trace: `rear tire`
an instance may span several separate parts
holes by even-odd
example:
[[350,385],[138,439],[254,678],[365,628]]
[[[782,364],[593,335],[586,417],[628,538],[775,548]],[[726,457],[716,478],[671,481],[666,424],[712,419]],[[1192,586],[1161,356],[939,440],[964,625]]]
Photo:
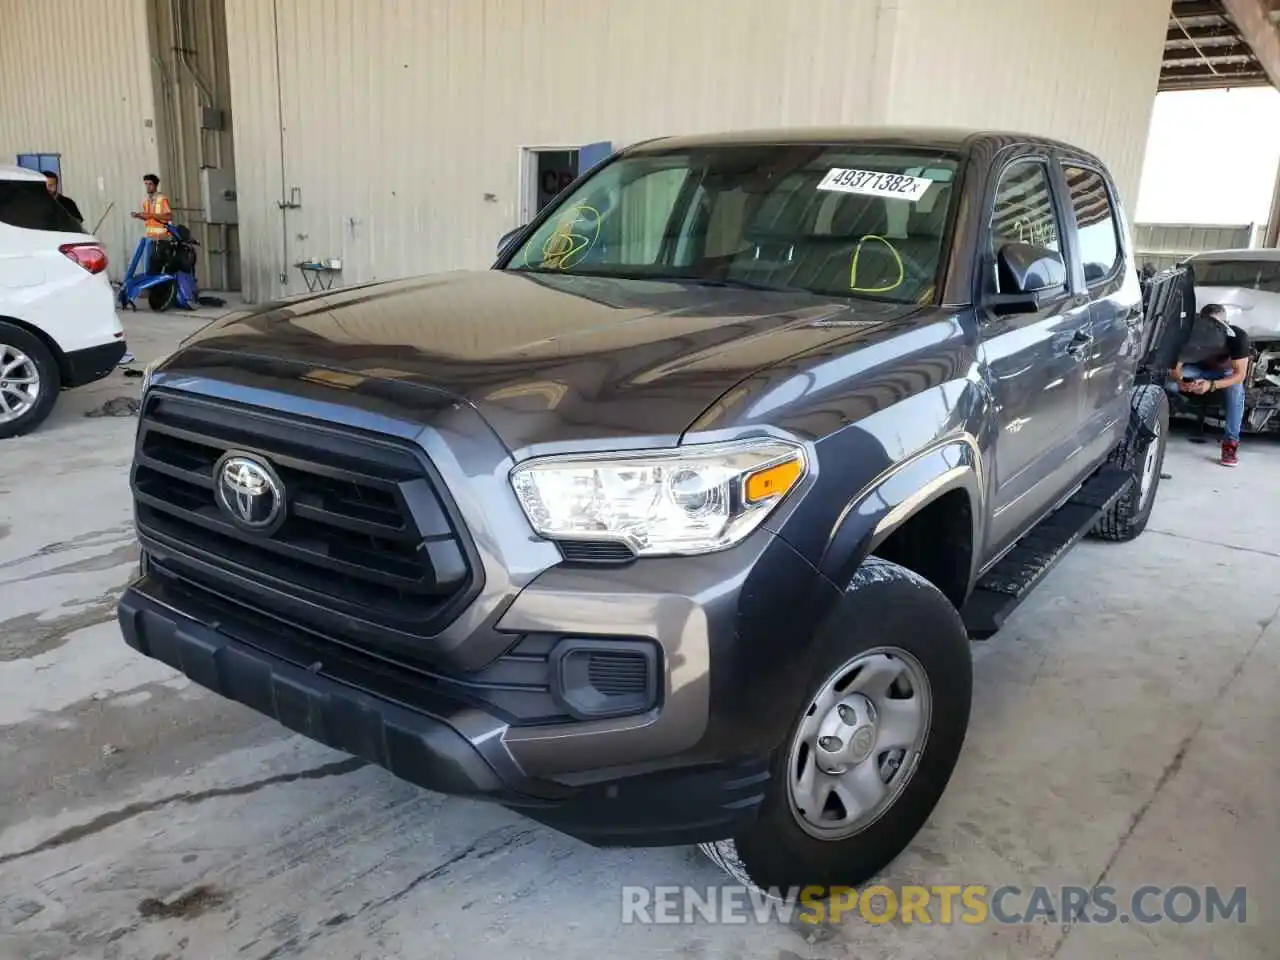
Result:
[[1136,418],[1143,430],[1131,424],[1122,443],[1113,451],[1108,462],[1131,473],[1134,482],[1099,519],[1090,534],[1096,538],[1119,542],[1135,539],[1146,527],[1157,495],[1167,444],[1170,415],[1169,397],[1160,386],[1144,385],[1134,388],[1131,399]]
[[[819,639],[821,652],[803,700],[795,705],[794,720],[771,760],[771,778],[757,817],[731,840],[701,845],[706,854],[740,882],[783,892],[808,886],[857,886],[880,872],[906,848],[929,818],[947,786],[961,751],[970,716],[973,674],[969,639],[956,609],[936,587],[905,568],[871,556],[860,567],[846,591],[840,614]],[[883,698],[875,693],[888,681]]]
[[51,413],[61,387],[61,374],[53,354],[41,340],[26,330],[9,323],[0,322],[0,439],[23,435],[37,428]]
[[152,287],[147,290],[148,304],[152,311],[163,312],[172,307],[176,300],[177,294],[177,286],[175,282],[169,281]]

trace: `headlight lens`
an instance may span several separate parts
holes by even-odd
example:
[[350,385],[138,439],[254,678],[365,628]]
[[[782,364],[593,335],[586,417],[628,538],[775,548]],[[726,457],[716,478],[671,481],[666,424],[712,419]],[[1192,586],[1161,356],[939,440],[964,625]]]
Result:
[[144,395],[149,387],[155,371],[159,366],[169,359],[170,355],[166,354],[146,364],[143,371],[140,388],[140,395]]
[[140,394],[145,394],[149,386],[155,369],[162,360],[154,360],[145,365],[141,379]]
[[637,556],[708,553],[735,545],[752,532],[807,473],[808,466],[802,446],[773,438],[718,445],[698,445],[642,453],[551,457],[522,464],[512,472],[512,484],[528,520],[541,536],[554,540],[610,540],[626,543]]

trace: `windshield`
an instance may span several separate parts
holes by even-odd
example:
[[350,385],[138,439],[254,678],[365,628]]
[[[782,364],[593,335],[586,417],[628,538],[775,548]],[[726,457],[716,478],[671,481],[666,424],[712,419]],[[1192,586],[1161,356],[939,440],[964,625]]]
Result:
[[1199,286],[1234,287],[1271,293],[1280,293],[1280,260],[1241,259],[1237,260],[1207,261],[1194,260],[1190,263],[1194,272],[1195,283]]
[[907,303],[933,299],[958,162],[954,154],[852,145],[746,145],[639,154],[618,159],[587,179],[510,255],[505,269],[581,275],[678,280],[769,289],[797,289],[824,295],[869,297]]

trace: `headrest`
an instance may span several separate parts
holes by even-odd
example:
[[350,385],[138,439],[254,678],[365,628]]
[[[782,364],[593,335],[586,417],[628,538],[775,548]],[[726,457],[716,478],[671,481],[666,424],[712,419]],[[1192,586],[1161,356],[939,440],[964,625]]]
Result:
[[932,205],[926,209],[912,208],[908,216],[907,230],[909,237],[919,237],[938,238],[942,236],[945,228],[948,201],[948,197],[938,197]]
[[888,232],[889,222],[886,203],[883,198],[851,194],[845,197],[833,213],[830,230],[833,235],[859,237],[869,235],[883,235]]

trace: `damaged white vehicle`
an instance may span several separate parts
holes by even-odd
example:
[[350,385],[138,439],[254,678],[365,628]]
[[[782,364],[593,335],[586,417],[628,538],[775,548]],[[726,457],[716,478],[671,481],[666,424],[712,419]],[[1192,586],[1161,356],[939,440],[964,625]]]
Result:
[[1216,302],[1226,307],[1226,320],[1246,332],[1250,339],[1252,356],[1246,385],[1246,406],[1243,429],[1249,433],[1280,432],[1280,322],[1280,249],[1254,248],[1210,251],[1194,255],[1185,261],[1193,277],[1195,301],[1200,306]]

